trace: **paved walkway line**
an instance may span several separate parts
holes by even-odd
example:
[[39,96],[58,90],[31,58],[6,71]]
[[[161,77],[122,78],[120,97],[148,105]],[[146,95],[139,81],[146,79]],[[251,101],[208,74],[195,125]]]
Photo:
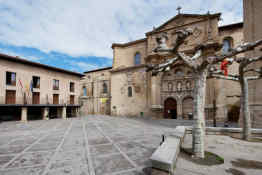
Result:
[[54,154],[49,161],[46,167],[45,168],[44,173],[43,171],[42,175],[46,175],[50,169],[51,165],[54,161],[54,160],[56,157],[64,142],[66,137],[69,133],[72,127],[73,123],[73,122],[72,120],[66,131],[61,142],[60,143],[57,147]]
[[[35,141],[29,146],[25,148],[22,152],[17,155],[7,163],[3,166],[2,166],[1,170],[5,170],[6,166],[7,167],[19,157],[23,154],[28,150],[31,148],[41,140],[51,134],[49,131],[48,133],[39,138]],[[52,129],[52,130],[56,130],[57,126],[61,123],[57,123]]]
[[86,131],[86,121],[84,120],[82,120],[83,125],[83,129],[84,135],[85,145],[86,155],[88,160],[89,174],[91,175],[95,175],[95,172],[92,159],[90,152],[89,144]]
[[106,135],[103,131],[98,125],[99,124],[95,124],[95,125],[97,128],[101,133],[103,135],[111,142],[122,155],[131,163],[134,168],[137,168],[138,166],[134,161],[129,158],[127,154],[122,151],[118,144],[113,141],[110,137]]

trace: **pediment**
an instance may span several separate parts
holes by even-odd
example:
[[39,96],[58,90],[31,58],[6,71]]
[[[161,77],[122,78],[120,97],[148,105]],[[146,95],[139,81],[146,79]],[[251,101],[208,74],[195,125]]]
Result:
[[148,33],[160,31],[184,25],[200,21],[208,18],[209,17],[215,17],[219,18],[221,14],[219,13],[215,14],[203,14],[205,15],[197,14],[179,14],[170,19],[166,22],[153,30],[154,31],[148,32]]

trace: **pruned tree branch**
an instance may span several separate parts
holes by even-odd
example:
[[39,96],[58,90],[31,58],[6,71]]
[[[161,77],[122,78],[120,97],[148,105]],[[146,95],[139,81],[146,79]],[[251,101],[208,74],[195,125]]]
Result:
[[261,74],[260,76],[252,76],[244,77],[248,80],[257,80],[262,78]]
[[156,76],[159,72],[167,71],[169,70],[171,65],[179,58],[177,57],[170,59],[166,62],[161,64],[155,65],[147,65],[147,70],[146,70],[147,72],[152,71],[152,76]]
[[262,74],[262,67],[258,69],[250,69],[244,70],[244,73],[253,72],[257,73]]
[[261,45],[262,45],[262,40],[259,40],[253,43],[245,43],[233,49],[232,49],[228,52],[221,55],[211,56],[206,59],[212,64],[215,64],[222,61],[226,58],[229,58],[235,56],[239,54],[247,51],[252,50],[257,47]]
[[179,30],[174,33],[178,35],[177,36],[176,40],[174,44],[174,46],[172,50],[172,52],[176,54],[179,48],[189,36],[193,34],[193,30],[190,28],[183,30]]
[[238,81],[239,81],[239,78],[235,76],[227,76],[220,74],[212,74],[207,78],[214,78],[227,80]]

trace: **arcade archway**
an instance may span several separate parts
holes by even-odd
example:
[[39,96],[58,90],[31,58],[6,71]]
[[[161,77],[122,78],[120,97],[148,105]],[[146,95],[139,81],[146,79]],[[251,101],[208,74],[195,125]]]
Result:
[[177,103],[175,99],[171,98],[167,98],[164,103],[164,118],[169,119],[177,119]]

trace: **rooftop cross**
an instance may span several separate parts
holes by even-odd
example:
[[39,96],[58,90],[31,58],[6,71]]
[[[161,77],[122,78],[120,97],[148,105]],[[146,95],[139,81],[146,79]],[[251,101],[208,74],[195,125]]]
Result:
[[179,5],[177,9],[176,9],[178,12],[179,15],[181,12],[182,7],[180,6]]

